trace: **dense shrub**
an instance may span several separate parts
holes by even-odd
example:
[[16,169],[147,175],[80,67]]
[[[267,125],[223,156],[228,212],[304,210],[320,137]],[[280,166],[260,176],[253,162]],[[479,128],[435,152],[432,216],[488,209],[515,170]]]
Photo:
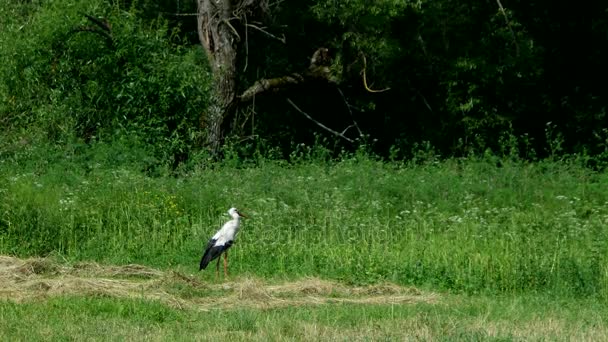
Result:
[[155,158],[164,163],[179,159],[198,143],[199,117],[206,107],[209,77],[204,56],[199,48],[186,45],[178,38],[179,27],[172,27],[171,31],[163,20],[144,21],[137,16],[137,10],[127,10],[103,1],[61,1],[33,3],[28,6],[18,3],[8,2],[0,11],[4,21],[0,33],[0,112],[1,124],[6,133],[0,141],[0,153],[5,155],[29,147],[46,148],[99,141],[127,140],[144,142]]

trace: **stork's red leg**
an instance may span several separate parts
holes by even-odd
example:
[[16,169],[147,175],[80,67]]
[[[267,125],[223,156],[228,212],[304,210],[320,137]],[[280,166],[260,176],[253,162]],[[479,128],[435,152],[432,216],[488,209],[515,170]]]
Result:
[[228,263],[228,253],[227,250],[224,254],[224,271],[225,277],[228,276],[228,270],[227,272]]
[[219,276],[219,272],[220,258],[217,259],[216,268],[216,280]]

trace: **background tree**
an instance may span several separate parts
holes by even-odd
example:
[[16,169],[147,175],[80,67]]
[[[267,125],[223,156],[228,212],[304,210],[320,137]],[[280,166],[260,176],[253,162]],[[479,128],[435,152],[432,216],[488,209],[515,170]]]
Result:
[[[155,155],[176,165],[197,154],[202,144],[217,152],[227,136],[245,152],[270,146],[287,157],[296,145],[325,139],[335,152],[356,148],[362,134],[378,141],[372,147],[379,155],[407,157],[422,145],[431,146],[444,155],[460,155],[488,149],[503,154],[507,137],[513,137],[520,152],[535,150],[529,157],[565,152],[608,153],[607,92],[600,76],[606,73],[608,22],[605,5],[593,4],[568,8],[543,1],[411,1],[313,0],[308,2],[257,0],[219,1],[165,0],[66,2],[17,2],[2,0],[0,42],[0,123],[14,143],[31,134],[58,146],[77,139],[86,143],[139,135],[145,144],[159,150]],[[91,17],[107,22],[111,39],[79,28],[93,25]]]
[[229,115],[234,108],[236,95],[237,59],[237,50],[241,37],[235,25],[240,28],[241,22],[248,13],[259,9],[262,5],[262,1],[250,0],[235,1],[231,0],[198,0],[198,35],[209,60],[213,76],[213,82],[210,106],[203,118],[208,142],[213,152],[218,152],[221,141],[221,127],[225,117]]

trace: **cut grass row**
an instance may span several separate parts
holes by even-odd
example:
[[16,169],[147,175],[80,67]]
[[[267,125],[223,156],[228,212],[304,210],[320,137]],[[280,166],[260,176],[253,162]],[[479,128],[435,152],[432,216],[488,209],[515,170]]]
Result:
[[180,177],[149,177],[137,172],[115,169],[78,168],[71,164],[59,164],[32,171],[6,167],[0,168],[0,232],[0,253],[21,256],[57,255],[70,260],[89,260],[114,264],[137,263],[190,272],[195,270],[204,243],[224,221],[227,208],[236,206],[249,215],[230,255],[232,273],[274,279],[316,276],[358,284],[388,281],[406,285],[427,286],[471,293],[514,293],[538,291],[561,295],[606,298],[608,293],[608,174],[589,171],[575,163],[546,161],[531,163],[502,161],[500,167],[490,160],[450,160],[419,165],[380,162],[369,158],[356,157],[335,163],[305,162],[293,165],[265,161],[248,168],[224,167],[205,169]]
[[113,340],[144,341],[229,339],[234,340],[337,340],[404,340],[421,341],[482,340],[556,340],[599,341],[608,339],[607,310],[604,304],[591,299],[556,298],[540,294],[490,296],[436,293],[388,284],[357,287],[315,279],[304,279],[287,283],[274,283],[252,278],[235,278],[219,283],[201,281],[194,276],[135,265],[121,266],[105,266],[89,263],[66,264],[47,259],[22,260],[8,257],[0,257],[0,339],[8,341],[89,340]]

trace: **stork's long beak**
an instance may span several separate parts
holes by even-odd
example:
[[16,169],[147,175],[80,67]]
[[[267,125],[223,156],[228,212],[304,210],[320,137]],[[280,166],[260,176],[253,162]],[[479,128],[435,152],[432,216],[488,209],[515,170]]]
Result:
[[239,216],[244,218],[248,218],[249,217],[245,215],[240,212],[237,212]]

